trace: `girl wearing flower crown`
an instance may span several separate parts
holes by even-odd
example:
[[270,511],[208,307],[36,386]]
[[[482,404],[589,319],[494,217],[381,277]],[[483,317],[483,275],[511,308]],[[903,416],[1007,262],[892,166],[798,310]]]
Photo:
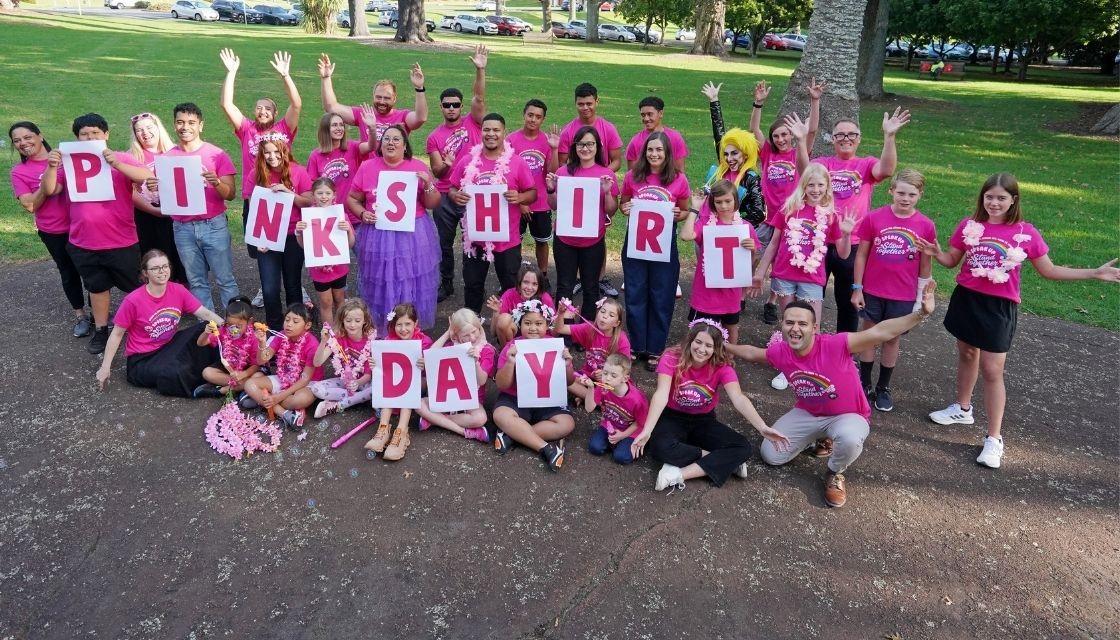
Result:
[[253,311],[249,299],[237,296],[227,304],[224,324],[220,327],[211,321],[197,340],[198,346],[213,346],[218,348],[219,363],[204,368],[201,375],[206,382],[195,388],[192,394],[193,398],[216,398],[236,390],[240,391],[243,384],[258,371],[258,344],[253,332]]
[[632,445],[633,458],[639,457],[648,441],[654,459],[663,463],[654,488],[659,491],[672,486],[683,488],[685,480],[708,476],[715,486],[721,486],[733,473],[744,478],[747,472],[746,461],[751,457],[751,445],[745,437],[716,418],[721,388],[726,393],[735,409],[765,438],[783,450],[790,444],[787,438],[768,426],[742,391],[729,353],[725,349],[727,331],[717,323],[707,318],[699,318],[689,323],[689,330],[681,344],[666,351],[658,364],[657,387],[652,397],[644,426]]
[[[366,443],[365,448],[378,453],[383,453],[383,460],[394,461],[402,459],[410,444],[408,425],[412,415],[412,408],[395,410],[382,410],[378,429],[373,438]],[[419,329],[419,315],[415,306],[411,303],[398,303],[386,317],[388,332],[384,340],[420,340],[422,351],[432,347],[433,340]],[[392,430],[390,424],[391,416],[399,411],[400,417],[396,429]]]
[[[479,388],[479,398],[480,404],[486,397],[485,387],[495,368],[497,353],[494,347],[487,342],[481,320],[477,314],[469,309],[463,308],[458,310],[449,317],[449,329],[432,344],[433,348],[444,347],[449,340],[452,345],[469,344],[468,355],[474,360]],[[483,407],[446,414],[438,413],[430,410],[427,398],[422,398],[420,406],[417,412],[420,416],[419,428],[422,432],[434,424],[466,438],[486,443],[490,442],[490,437],[485,427],[488,417]]]
[[371,383],[372,378],[369,345],[377,333],[367,306],[361,298],[350,298],[342,302],[331,322],[323,322],[319,346],[314,359],[315,365],[321,367],[330,359],[336,377],[309,384],[310,391],[320,400],[314,412],[315,418],[322,418],[332,413],[345,410],[354,405],[370,403],[372,390]]
[[623,316],[623,306],[615,299],[605,297],[596,302],[597,311],[592,322],[585,320],[577,324],[569,325],[565,321],[574,315],[579,315],[569,299],[562,299],[560,305],[560,314],[555,325],[554,333],[558,336],[571,336],[572,342],[581,346],[585,352],[585,361],[583,366],[577,373],[577,379],[569,386],[569,390],[579,402],[587,402],[591,397],[594,389],[592,382],[600,381],[602,376],[602,367],[608,356],[619,353],[629,359],[632,355],[629,337],[622,328]]
[[1048,247],[1038,230],[1022,218],[1018,181],[1009,173],[998,173],[988,178],[981,189],[973,215],[959,223],[950,239],[950,249],[943,252],[937,242],[918,241],[919,247],[945,267],[961,266],[945,317],[944,326],[957,339],[958,363],[956,402],[944,409],[930,413],[930,418],[939,424],[974,424],[972,394],[979,375],[984,377],[984,400],[988,415],[987,436],[977,463],[993,468],[1000,466],[1004,448],[1001,432],[1006,396],[1003,375],[1007,353],[1010,349],[1017,323],[1022,263],[1029,259],[1040,275],[1050,280],[1077,280],[1094,279],[1120,283],[1120,269],[1114,267],[1115,259],[1095,269],[1080,269],[1054,265],[1048,254]]
[[306,387],[312,382],[322,379],[322,369],[314,365],[314,357],[319,343],[311,333],[312,320],[307,307],[301,303],[295,303],[288,306],[283,321],[283,332],[268,340],[269,328],[259,322],[255,326],[258,343],[258,363],[264,365],[274,360],[271,376],[258,372],[245,383],[245,392],[240,399],[241,407],[247,409],[259,406],[274,412],[279,408],[284,411],[279,416],[288,429],[295,431],[302,429],[307,407],[315,401],[315,395]]
[[515,307],[522,302],[535,299],[540,300],[546,305],[555,309],[555,303],[552,297],[544,287],[545,277],[540,268],[530,263],[521,265],[517,278],[517,285],[504,291],[500,297],[491,295],[487,302],[487,306],[494,314],[492,322],[494,333],[500,347],[512,340],[516,333],[516,328],[512,318],[512,313]]

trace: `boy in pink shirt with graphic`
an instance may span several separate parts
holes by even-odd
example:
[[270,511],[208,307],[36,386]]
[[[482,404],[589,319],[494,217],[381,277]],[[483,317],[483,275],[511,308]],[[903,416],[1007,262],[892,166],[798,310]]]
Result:
[[598,406],[601,410],[600,426],[593,431],[588,442],[588,450],[592,455],[601,456],[610,451],[614,461],[620,464],[630,464],[634,459],[631,446],[635,437],[640,435],[647,416],[649,405],[645,396],[630,378],[631,362],[629,357],[620,353],[614,353],[607,357],[602,369],[602,375],[599,381],[588,383],[593,385],[593,392],[586,405],[589,415]]

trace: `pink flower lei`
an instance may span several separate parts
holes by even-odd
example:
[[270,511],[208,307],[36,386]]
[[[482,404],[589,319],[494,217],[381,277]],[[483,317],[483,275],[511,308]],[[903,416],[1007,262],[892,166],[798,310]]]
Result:
[[[216,451],[227,455],[239,461],[257,451],[274,452],[279,448],[282,433],[276,424],[248,418],[234,402],[229,402],[209,417],[203,431],[209,445]],[[268,436],[267,443],[263,437]]]
[[826,231],[832,211],[821,207],[815,207],[814,229],[812,236],[812,249],[807,257],[802,251],[800,244],[805,235],[801,224],[788,226],[784,233],[784,238],[790,253],[789,264],[794,267],[802,269],[805,273],[814,274],[821,265],[823,258],[827,250],[826,237]]
[[285,336],[275,354],[276,366],[276,374],[285,387],[289,387],[297,381],[303,370],[302,353],[309,333],[305,332],[295,343]]
[[220,357],[223,363],[231,373],[235,371],[243,371],[251,365],[248,361],[250,351],[239,344],[245,342],[245,338],[252,339],[252,335],[247,332],[235,338],[224,326],[218,336],[218,345]]
[[[475,144],[470,151],[470,159],[464,170],[462,181],[462,185],[475,184],[481,168],[483,144]],[[499,180],[504,180],[509,169],[509,163],[514,154],[514,150],[508,142],[504,142],[503,152],[495,162],[494,173]],[[463,221],[464,232],[463,237],[463,250],[465,255],[474,257],[476,248],[474,241],[470,240],[465,232],[465,221]],[[483,242],[484,258],[489,262],[494,262],[494,243],[490,241]]]
[[[986,278],[994,284],[1003,284],[1010,280],[1009,272],[1020,266],[1027,258],[1026,251],[1021,247],[1022,243],[1030,240],[1031,236],[1023,232],[1023,224],[1019,223],[1019,232],[1013,235],[1012,240],[1016,243],[1014,247],[1010,247],[998,265],[993,267],[976,267],[971,269],[971,275],[978,278]],[[962,230],[963,241],[966,246],[973,247],[978,246],[985,231],[984,225],[976,220],[968,220]]]
[[341,379],[348,395],[352,395],[348,384],[360,378],[370,357],[370,342],[376,338],[376,329],[367,336],[360,351],[355,358],[351,358],[339,341],[332,327],[328,324],[323,326],[328,331],[329,341],[328,345],[332,352],[332,366]]

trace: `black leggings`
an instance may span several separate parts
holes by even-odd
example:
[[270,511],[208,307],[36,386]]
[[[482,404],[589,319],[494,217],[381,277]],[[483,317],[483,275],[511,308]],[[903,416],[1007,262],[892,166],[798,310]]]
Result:
[[[750,458],[752,450],[751,444],[743,435],[717,420],[714,411],[703,414],[688,414],[665,407],[655,426],[649,442],[652,456],[655,460],[682,468],[694,463],[698,464],[705,472],[715,486],[721,486],[736,469]],[[709,451],[708,455],[702,457],[702,451]]]
[[162,395],[190,398],[194,389],[204,381],[202,374],[203,369],[218,362],[218,355],[215,347],[197,345],[197,339],[207,325],[201,322],[193,326],[179,330],[169,342],[154,352],[128,356],[126,366],[127,381],[133,386],[156,389]]
[[854,264],[857,248],[853,247],[847,259],[840,258],[834,245],[829,245],[825,261],[826,285],[830,274],[833,278],[834,296],[837,308],[837,318],[836,333],[858,331],[859,325],[859,314],[851,302],[852,288],[854,281]]
[[[485,299],[485,284],[491,263],[485,259],[483,249],[475,249],[475,255],[465,255],[463,262],[464,307],[480,313]],[[499,283],[499,292],[515,287],[517,274],[520,268],[521,261],[520,244],[503,251],[493,251],[493,264]]]
[[59,273],[65,295],[73,310],[82,310],[85,306],[85,299],[80,275],[67,249],[68,239],[68,233],[62,233],[56,234],[38,231],[38,235],[55,263]]
[[595,304],[601,296],[599,282],[599,277],[606,257],[605,239],[601,239],[595,244],[588,247],[573,247],[556,238],[553,244],[553,253],[557,274],[557,299],[572,298],[577,272],[582,286],[582,298],[581,313],[585,318],[593,319],[596,312]]

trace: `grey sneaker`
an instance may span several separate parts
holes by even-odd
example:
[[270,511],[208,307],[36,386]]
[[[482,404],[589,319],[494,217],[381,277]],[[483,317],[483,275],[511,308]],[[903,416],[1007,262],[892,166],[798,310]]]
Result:
[[894,407],[890,389],[888,388],[882,387],[875,390],[874,406],[876,410],[883,412],[888,412],[892,411]]
[[258,308],[263,308],[264,304],[263,295],[263,289],[258,289],[251,302],[251,306]]
[[610,297],[618,297],[620,292],[607,278],[604,278],[599,281],[600,288],[603,294]]
[[84,315],[76,320],[73,326],[73,336],[76,338],[81,338],[90,336],[93,331],[93,325],[89,315]]

